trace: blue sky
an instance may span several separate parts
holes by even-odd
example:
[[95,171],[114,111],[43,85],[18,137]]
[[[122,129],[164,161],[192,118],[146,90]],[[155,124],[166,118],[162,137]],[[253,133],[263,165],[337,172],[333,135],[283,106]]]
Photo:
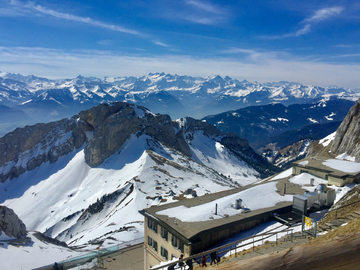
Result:
[[80,74],[84,76],[141,76],[151,72],[161,72],[185,75],[200,76],[227,75],[234,78],[263,82],[285,80],[318,85],[335,85],[354,88],[360,86],[360,1],[283,0],[223,1],[201,0],[150,0],[112,1],[90,0],[84,1],[58,0],[46,1],[0,0],[0,71],[12,72],[55,78],[74,77]]

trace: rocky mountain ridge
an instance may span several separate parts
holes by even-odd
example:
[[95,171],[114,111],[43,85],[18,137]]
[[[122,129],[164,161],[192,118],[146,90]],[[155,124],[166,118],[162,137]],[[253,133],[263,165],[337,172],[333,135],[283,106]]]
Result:
[[[0,138],[0,149],[3,154],[0,158],[0,182],[17,177],[26,171],[31,170],[47,162],[54,163],[61,157],[86,144],[84,151],[87,164],[92,167],[98,166],[122,147],[125,142],[133,135],[138,137],[144,134],[150,136],[155,142],[159,141],[189,157],[192,155],[185,133],[202,130],[209,136],[222,137],[219,142],[250,157],[256,157],[261,165],[261,157],[256,155],[249,146],[247,141],[240,138],[235,135],[226,135],[211,125],[191,118],[182,119],[182,125],[177,122],[173,122],[168,115],[153,114],[145,108],[121,102],[110,104],[102,104],[89,110],[83,111],[71,118],[45,124],[38,124],[17,129]],[[255,165],[262,171],[260,166]]]
[[[203,120],[215,126],[224,132],[229,132],[234,133],[248,140],[251,146],[256,150],[271,143],[278,143],[280,149],[299,140],[308,138],[315,139],[322,138],[336,129],[331,123],[343,120],[354,102],[346,100],[330,99],[316,102],[285,106],[281,104],[275,104],[260,106],[253,106],[233,111],[228,111],[220,114],[207,116]],[[324,129],[332,131],[326,134],[320,132]],[[279,140],[276,136],[281,136],[282,133],[285,137]],[[315,133],[319,133],[319,137],[314,137]],[[300,129],[304,129],[299,133]],[[327,123],[327,128],[324,127]]]
[[345,155],[344,158],[349,159],[353,161],[360,162],[360,124],[360,98],[355,105],[351,107],[348,113],[338,128],[334,133],[323,139],[319,141],[314,142],[310,148],[308,154],[309,157],[320,155],[334,157],[338,155]]
[[355,100],[359,97],[359,93],[346,89],[335,87],[321,87],[288,82],[267,83],[249,82],[245,80],[241,81],[227,77],[223,78],[219,76],[209,77],[196,77],[173,75],[162,73],[152,73],[139,77],[107,77],[100,79],[92,77],[86,78],[81,76],[71,79],[50,80],[45,78],[0,72],[0,104],[23,111],[34,119],[27,124],[53,121],[72,116],[81,110],[85,110],[102,103],[121,101],[144,106],[157,113],[168,114],[173,118],[188,116],[198,118],[232,109],[239,109],[247,106],[262,105],[273,103],[281,103],[287,105],[308,102],[318,99],[333,97],[343,99]]

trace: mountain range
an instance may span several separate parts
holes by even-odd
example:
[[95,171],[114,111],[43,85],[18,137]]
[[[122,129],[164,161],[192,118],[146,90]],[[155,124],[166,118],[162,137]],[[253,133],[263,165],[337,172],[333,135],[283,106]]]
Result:
[[305,138],[318,139],[322,138],[335,131],[350,109],[355,103],[354,101],[333,98],[329,99],[323,99],[319,101],[301,104],[295,104],[287,106],[279,103],[266,105],[252,106],[232,111],[229,111],[215,115],[211,115],[203,118],[203,120],[215,126],[224,132],[229,132],[234,133],[248,140],[251,146],[256,150],[269,144],[275,144],[278,149],[285,147],[292,143]]
[[205,116],[255,105],[263,105],[275,103],[280,103],[286,106],[297,103],[303,103],[330,97],[355,101],[359,98],[360,94],[350,89],[334,87],[321,87],[288,82],[264,83],[241,81],[227,77],[216,76],[212,77],[196,77],[173,75],[162,73],[152,73],[139,77],[106,77],[102,79],[91,77],[85,77],[79,76],[73,79],[61,79],[53,80],[45,78],[0,72],[0,105],[26,113],[31,120],[24,117],[19,121],[14,122],[10,120],[0,125],[0,136],[10,131],[25,124],[33,124],[41,122],[49,122],[72,116],[82,110],[88,109],[102,103],[121,101],[135,104],[146,107],[155,113],[168,114],[174,119],[189,116],[198,119]]
[[[116,103],[105,103],[58,121],[19,128],[0,138],[0,189],[0,203],[14,222],[18,218],[6,208],[12,208],[29,231],[36,231],[44,233],[46,237],[54,237],[60,243],[81,249],[85,248],[96,249],[113,245],[142,237],[144,224],[138,210],[154,205],[165,203],[250,184],[261,184],[259,180],[279,170],[253,151],[247,141],[234,134],[222,132],[212,124],[188,117],[173,121],[168,115],[155,114],[142,106],[120,102]],[[350,110],[335,133],[328,137],[310,146],[310,155],[328,155],[334,158],[341,153],[342,157],[359,161],[360,100]],[[31,243],[15,250],[38,253],[33,247],[49,254],[49,245],[35,239],[33,232],[28,232]],[[57,260],[65,258],[70,251],[57,248],[50,254],[58,254]],[[6,250],[11,251],[8,244],[0,243]],[[1,226],[0,236],[4,237],[4,226]]]

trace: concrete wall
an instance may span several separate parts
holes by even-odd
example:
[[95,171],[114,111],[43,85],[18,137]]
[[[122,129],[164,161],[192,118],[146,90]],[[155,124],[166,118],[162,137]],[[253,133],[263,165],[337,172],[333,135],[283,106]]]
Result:
[[331,185],[337,185],[335,186],[341,187],[347,184],[349,184],[353,182],[353,179],[348,177],[349,178],[343,179],[339,178],[329,175],[328,180],[328,184]]
[[[171,239],[172,239],[172,234],[168,231],[168,240],[166,241],[161,235],[161,226],[157,223],[157,233],[148,227],[147,222],[147,218],[145,218],[144,229],[144,243],[146,250],[146,256],[145,261],[146,269],[148,269],[152,266],[158,265],[162,261],[166,261],[166,259],[161,256],[161,247],[164,247],[168,252],[168,260],[171,260],[173,255],[178,258],[179,258],[182,253],[186,257],[190,256],[191,252],[191,247],[184,245],[184,253],[183,253],[177,248],[173,247]],[[158,248],[156,252],[152,247],[147,245],[148,240],[148,235],[158,243]]]
[[298,175],[305,172],[321,178],[326,179],[327,179],[328,175],[328,173],[324,172],[309,168],[301,167],[294,166],[293,169],[293,174]]

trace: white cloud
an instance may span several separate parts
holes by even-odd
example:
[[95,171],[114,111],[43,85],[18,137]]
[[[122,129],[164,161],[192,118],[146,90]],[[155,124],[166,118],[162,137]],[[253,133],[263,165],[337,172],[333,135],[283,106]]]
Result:
[[20,73],[26,75],[30,74],[52,78],[76,77],[77,75],[101,77],[108,76],[140,76],[153,72],[163,71],[167,73],[197,76],[211,76],[217,74],[234,78],[263,82],[284,80],[316,85],[337,85],[343,87],[355,88],[360,86],[360,64],[339,64],[311,61],[307,61],[303,59],[296,59],[288,55],[282,55],[272,52],[264,52],[258,53],[258,57],[254,57],[256,51],[239,49],[239,53],[244,53],[250,57],[243,60],[237,60],[232,57],[212,58],[203,58],[180,55],[154,56],[143,57],[135,55],[125,55],[103,51],[83,51],[71,52],[42,48],[22,48],[0,47],[0,64],[2,71]]
[[230,11],[220,5],[215,5],[205,1],[195,0],[182,0],[184,1],[179,1],[176,5],[168,4],[167,5],[168,1],[163,2],[165,3],[163,8],[164,12],[162,12],[159,16],[168,20],[176,20],[185,21],[197,24],[210,25],[215,25],[222,24],[228,22],[231,17]]
[[[6,16],[33,16],[35,11],[35,13],[45,15],[64,20],[81,23],[87,25],[106,29],[114,31],[119,32],[125,33],[143,38],[147,38],[155,44],[164,47],[169,47],[166,44],[158,40],[152,40],[151,36],[140,31],[123,27],[121,26],[103,22],[101,21],[95,20],[89,17],[83,17],[50,9],[40,5],[36,5],[30,1],[28,4],[23,4],[15,0],[11,0],[10,6],[13,8],[0,9],[0,16],[6,13]],[[104,41],[99,41],[99,44],[104,44]]]
[[300,29],[294,32],[289,33],[287,34],[271,36],[264,37],[262,38],[271,39],[280,39],[290,37],[297,37],[310,33],[313,24],[327,19],[331,17],[333,17],[341,13],[344,9],[343,7],[337,6],[339,7],[324,8],[316,11],[315,14],[303,20],[299,25],[304,24],[304,26]]
[[78,22],[86,24],[97,27],[104,28],[115,31],[122,32],[130,34],[144,37],[145,35],[142,33],[138,31],[111,24],[105,23],[100,21],[94,20],[88,17],[82,17],[74,15],[68,13],[64,13],[49,9],[39,5],[35,5],[32,3],[30,3],[25,6],[31,9],[35,10],[43,14],[62,19],[72,21]]
[[184,2],[187,3],[185,4],[191,5],[201,10],[208,12],[217,14],[221,13],[221,9],[220,8],[215,6],[208,3],[192,0],[188,0]]
[[304,20],[306,22],[315,22],[324,20],[330,17],[336,16],[342,12],[344,8],[340,6],[335,7],[325,8],[316,11],[314,15]]

